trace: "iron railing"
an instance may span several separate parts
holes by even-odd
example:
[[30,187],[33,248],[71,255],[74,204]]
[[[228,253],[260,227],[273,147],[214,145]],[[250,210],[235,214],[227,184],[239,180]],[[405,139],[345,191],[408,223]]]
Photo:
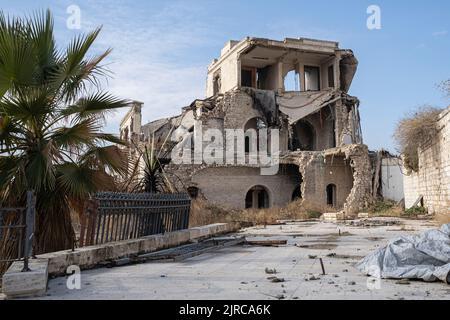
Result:
[[17,208],[8,208],[0,207],[0,250],[3,254],[0,258],[0,263],[8,263],[20,260],[24,261],[23,271],[29,271],[29,259],[32,255],[35,223],[35,197],[33,191],[27,191],[26,206]]
[[188,194],[156,194],[144,193],[140,194],[128,193],[98,193],[92,199],[87,202],[84,213],[82,217],[79,244],[80,247],[90,245],[102,244],[108,242],[132,239],[155,234],[159,234],[188,228],[191,200]]

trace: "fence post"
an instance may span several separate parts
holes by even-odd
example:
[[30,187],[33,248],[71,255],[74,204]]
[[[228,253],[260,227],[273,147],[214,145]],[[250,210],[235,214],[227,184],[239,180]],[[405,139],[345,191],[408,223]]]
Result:
[[30,271],[29,266],[29,258],[32,254],[33,246],[33,242],[35,226],[35,199],[33,191],[27,191],[26,218],[25,240],[24,249],[24,266],[22,272]]

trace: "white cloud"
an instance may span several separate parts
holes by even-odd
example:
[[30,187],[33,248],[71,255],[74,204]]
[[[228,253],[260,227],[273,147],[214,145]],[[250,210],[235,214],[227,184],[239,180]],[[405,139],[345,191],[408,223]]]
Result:
[[449,33],[448,32],[447,30],[443,30],[441,31],[437,31],[432,33],[433,36],[436,37],[445,36]]
[[[183,52],[199,47],[210,45],[209,40],[211,35],[206,23],[197,18],[200,10],[182,2],[166,4],[161,8],[155,8],[151,10],[152,6],[141,4],[142,8],[133,7],[132,11],[123,1],[110,2],[96,1],[89,1],[81,7],[83,33],[100,25],[104,25],[102,31],[95,45],[94,51],[100,52],[112,47],[113,51],[107,60],[109,69],[113,72],[113,76],[104,87],[108,91],[122,98],[133,99],[144,102],[143,115],[143,123],[159,118],[179,114],[182,108],[197,98],[201,98],[205,96],[206,63],[194,62],[185,59]],[[106,131],[117,133],[120,119],[128,110],[121,110],[108,117]]]

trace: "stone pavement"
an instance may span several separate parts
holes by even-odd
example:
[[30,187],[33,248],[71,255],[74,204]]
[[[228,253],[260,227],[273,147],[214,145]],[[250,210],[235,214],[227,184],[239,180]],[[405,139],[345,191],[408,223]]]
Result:
[[[369,219],[371,226],[354,226],[342,223],[322,222],[288,222],[284,225],[247,228],[238,233],[252,239],[287,239],[287,245],[268,247],[239,245],[207,253],[179,262],[154,262],[120,267],[95,269],[81,272],[81,290],[68,290],[65,277],[50,280],[47,295],[39,299],[188,299],[198,300],[219,299],[314,299],[450,299],[450,286],[440,282],[430,283],[411,281],[401,284],[396,280],[378,280],[363,275],[353,266],[358,260],[370,252],[387,243],[389,239],[402,234],[416,233],[423,230],[438,227],[433,222],[385,218]],[[322,275],[319,258],[323,259],[326,275]],[[267,274],[266,269],[276,269],[276,274]],[[271,277],[279,278],[274,280],[267,279]]]

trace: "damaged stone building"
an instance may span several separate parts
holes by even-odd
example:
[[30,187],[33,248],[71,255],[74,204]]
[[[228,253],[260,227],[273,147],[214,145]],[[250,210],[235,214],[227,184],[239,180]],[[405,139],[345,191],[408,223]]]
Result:
[[[130,152],[149,142],[153,135],[157,143],[163,143],[170,134],[173,141],[192,141],[191,137],[196,136],[198,128],[223,130],[230,129],[257,130],[262,128],[279,129],[279,171],[273,175],[262,175],[259,166],[251,163],[237,164],[216,163],[210,164],[204,163],[176,164],[172,161],[164,168],[177,190],[186,190],[194,197],[201,197],[212,203],[231,208],[261,208],[285,205],[297,198],[334,210],[342,210],[350,214],[360,211],[371,202],[372,174],[367,147],[363,144],[358,107],[358,99],[347,94],[359,64],[352,51],[340,48],[337,42],[299,38],[280,41],[248,37],[240,41],[229,41],[222,50],[219,58],[213,60],[208,69],[205,99],[198,99],[182,109],[182,113],[174,117],[141,124],[141,113],[142,103],[136,101],[121,123],[120,134],[123,139],[134,142],[130,148]],[[249,148],[247,139],[239,142],[247,154]]]

